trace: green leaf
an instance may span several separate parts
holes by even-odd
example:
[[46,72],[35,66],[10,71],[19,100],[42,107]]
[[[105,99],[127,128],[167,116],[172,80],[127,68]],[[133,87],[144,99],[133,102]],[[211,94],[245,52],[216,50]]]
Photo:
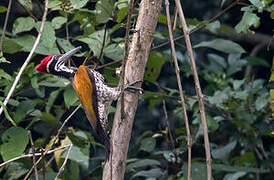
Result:
[[77,102],[78,98],[73,88],[71,87],[73,86],[69,86],[69,87],[65,89],[64,94],[64,99],[66,107],[68,108],[73,105]]
[[265,3],[261,2],[263,1],[257,0],[249,0],[257,9],[258,7],[258,12],[262,12],[263,8],[265,7]]
[[227,70],[227,76],[230,76],[237,72],[241,71],[244,65],[245,66],[247,63],[247,61],[243,59],[240,59],[241,55],[242,54],[229,54],[228,58],[228,62],[229,68]]
[[85,6],[86,4],[89,0],[70,0],[72,8],[75,9],[79,9]]
[[216,91],[214,94],[214,96],[208,97],[208,102],[209,100],[210,104],[212,104],[218,107],[222,107],[222,104],[227,102],[229,98],[228,93],[227,95],[227,90],[223,90],[225,91]]
[[35,105],[36,107],[36,102],[33,100],[27,100],[20,102],[20,103],[16,110],[14,118],[15,122],[17,123],[19,122],[26,117],[26,115],[30,113],[32,110],[33,112]]
[[[68,159],[72,160],[78,163],[84,167],[85,169],[88,168],[89,164],[89,151],[90,145],[88,145],[84,148],[80,148],[76,146],[72,146],[71,151],[69,155]],[[64,153],[63,153],[61,157],[64,158],[66,157],[67,151]],[[72,144],[70,140],[68,138],[68,144]]]
[[114,2],[116,1],[112,0],[101,0],[96,3],[96,21],[99,23],[105,23],[109,20],[112,15],[112,13],[114,6]]
[[103,73],[103,74],[105,78],[106,82],[111,82],[113,84],[117,85],[119,82],[119,77],[115,72],[115,70],[108,68],[104,68]]
[[[19,45],[23,47],[22,50],[22,51],[26,52],[30,52],[32,48],[35,41],[36,37],[35,37],[31,35],[27,34],[23,36],[21,36],[16,38],[16,41]],[[51,48],[47,47],[47,45],[42,43],[39,43],[38,47],[35,49],[35,53],[44,55],[55,54],[59,54],[59,50],[55,47]]]
[[51,93],[47,101],[46,106],[46,112],[49,113],[52,106],[54,102],[61,90],[62,89],[57,89],[59,90],[56,90],[52,92]]
[[0,69],[0,80],[2,78],[7,80],[10,81],[12,80],[12,77],[2,69]]
[[238,33],[242,33],[246,34],[251,32],[249,28],[253,26],[253,27],[257,28],[258,27],[260,23],[260,19],[256,14],[249,12],[244,12],[244,14],[241,20],[235,27],[236,32]]
[[211,32],[213,33],[217,33],[219,28],[220,28],[220,23],[217,19],[217,21],[215,21],[211,23],[207,24],[206,29],[207,29]]
[[43,112],[42,112],[40,116],[40,119],[44,121],[53,126],[54,126],[58,123],[58,119],[56,117],[49,113]]
[[153,51],[155,52],[150,52],[148,60],[144,77],[145,80],[154,81],[156,81],[160,74],[163,66],[165,62],[164,56],[161,53],[157,52]]
[[65,39],[59,38],[57,38],[57,41],[60,45],[65,51],[66,52],[67,52],[75,48],[70,42],[70,41]]
[[[54,28],[52,27],[50,22],[46,22],[44,26],[43,32],[41,37],[41,41],[40,43],[49,49],[50,49],[51,47],[52,49],[55,44],[56,39],[55,34]],[[40,30],[41,22],[37,22],[35,25],[36,28],[39,33]]]
[[218,159],[226,159],[228,158],[231,151],[235,148],[237,143],[236,141],[233,141],[231,142],[226,145],[222,147],[217,149],[213,149],[212,152],[212,154],[213,158]]
[[224,180],[237,180],[242,177],[246,175],[246,172],[237,172],[235,173],[230,173],[225,175],[223,179]]
[[27,8],[27,9],[32,10],[32,1],[30,0],[18,0],[20,3],[21,4]]
[[6,108],[6,106],[3,106],[5,105],[1,102],[3,101],[0,101],[0,106],[3,108],[4,114],[7,120],[10,121],[13,126],[17,126],[15,122],[11,117],[8,112]]
[[270,65],[265,59],[258,57],[250,56],[245,58],[248,60],[248,65],[253,66],[261,66],[269,68],[270,66]]
[[123,50],[119,45],[120,44],[116,44],[115,43],[111,44],[105,47],[103,53],[104,51],[104,55],[107,57],[116,61],[121,60],[123,59],[123,55],[124,51]]
[[167,19],[166,15],[165,15],[161,13],[162,14],[159,14],[158,18],[158,22],[163,24],[167,25]]
[[156,142],[154,138],[150,137],[146,138],[141,141],[140,150],[142,150],[148,152],[152,152],[154,149],[156,145]]
[[[94,52],[94,56],[96,56],[98,58],[100,54],[102,45],[103,44],[104,34],[104,30],[99,30],[101,31],[97,31],[91,34],[87,37],[79,38],[78,40],[87,44],[88,44],[89,48]],[[109,34],[107,30],[105,40],[105,46],[107,46],[109,44],[110,40]]]
[[78,131],[76,132],[68,132],[68,134],[67,134],[70,140],[73,144],[73,145],[78,147],[80,148],[84,148],[88,145],[89,145],[88,137],[86,135],[83,131]]
[[0,6],[0,13],[3,13],[7,11],[7,8],[3,6]]
[[27,131],[24,129],[20,127],[11,127],[3,133],[1,139],[3,143],[2,145],[1,143],[1,154],[4,161],[14,158],[22,154],[24,151],[28,143],[28,138]]
[[270,96],[272,101],[274,101],[274,89],[271,89],[270,92]]
[[211,53],[207,55],[209,62],[210,60],[210,65],[206,67],[208,68],[206,69],[209,69],[214,72],[218,71],[223,72],[224,70],[225,68],[226,70],[227,64],[224,58],[221,56],[215,54],[211,54]]
[[25,173],[26,174],[29,170],[22,164],[24,163],[18,162],[11,162],[13,163],[9,163],[9,165],[5,167],[5,175],[8,175],[8,178],[11,180],[21,179]]
[[126,7],[128,6],[124,7],[118,10],[117,17],[117,22],[120,23],[124,20],[127,15],[128,11],[128,7]]
[[[191,179],[194,180],[205,180],[207,179],[207,175],[206,166],[204,163],[193,162],[195,163],[192,163],[191,168]],[[187,163],[184,163],[184,164],[182,168],[182,173],[184,174],[185,180],[188,174],[187,171]]]
[[7,59],[3,56],[3,52],[1,50],[0,55],[0,63],[12,63],[10,61],[6,60]]
[[243,172],[260,173],[266,173],[271,171],[268,169],[254,168],[242,166],[233,166],[221,164],[212,164],[212,169],[217,171],[232,172],[237,172],[241,171]]
[[[209,131],[214,131],[218,129],[219,127],[219,125],[217,121],[210,116],[207,115],[206,118],[206,120]],[[199,117],[200,119],[200,116]]]
[[0,58],[0,63],[12,63],[10,61],[6,60],[7,59],[3,56],[1,57]]
[[51,76],[51,77],[45,80],[40,82],[39,85],[40,86],[55,87],[65,87],[69,85],[70,83],[70,81],[66,79],[60,78],[53,76]]
[[51,22],[51,24],[54,29],[58,29],[62,27],[62,25],[66,23],[67,19],[65,17],[59,16],[58,17],[54,17]]
[[23,46],[20,45],[15,39],[11,39],[7,37],[5,37],[3,41],[3,52],[6,53],[11,54],[21,51],[21,50]]
[[154,169],[140,171],[133,175],[133,178],[137,177],[141,177],[154,178],[160,177],[164,175],[164,173],[162,169],[158,168],[152,168]]
[[213,48],[213,49],[226,53],[245,53],[245,50],[238,44],[232,41],[223,39],[215,39],[211,41],[205,41],[198,44],[194,46],[194,48],[203,47]]
[[244,166],[246,164],[254,164],[256,162],[256,158],[253,152],[247,152],[237,157],[234,157],[232,160],[232,161],[235,165]]
[[13,24],[13,31],[12,29],[13,34],[16,34],[22,32],[29,31],[35,26],[35,22],[34,19],[33,19],[30,17],[21,17],[17,18]]
[[245,80],[245,79],[241,80],[233,80],[232,84],[233,82],[233,86],[234,90],[237,90],[244,84]]
[[34,89],[36,93],[39,97],[44,98],[45,92],[45,88],[44,87],[40,87],[39,89],[38,81],[38,77],[37,76],[33,76],[31,79],[31,84]]
[[264,97],[260,96],[256,99],[255,104],[256,110],[259,111],[263,109],[270,101],[269,96],[262,96]]

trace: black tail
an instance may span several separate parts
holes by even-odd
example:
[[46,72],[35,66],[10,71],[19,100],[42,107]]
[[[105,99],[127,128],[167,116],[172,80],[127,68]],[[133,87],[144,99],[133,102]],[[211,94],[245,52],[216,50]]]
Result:
[[97,128],[97,132],[99,136],[100,140],[104,145],[105,147],[105,151],[106,155],[105,157],[105,161],[108,161],[109,160],[110,150],[110,141],[109,137],[106,133],[101,126],[98,126]]

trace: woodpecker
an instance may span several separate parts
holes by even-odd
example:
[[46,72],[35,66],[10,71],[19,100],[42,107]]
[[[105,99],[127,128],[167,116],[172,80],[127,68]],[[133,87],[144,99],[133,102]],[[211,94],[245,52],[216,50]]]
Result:
[[107,119],[109,105],[111,104],[113,100],[117,100],[122,91],[119,86],[114,88],[110,87],[105,84],[104,77],[98,72],[83,65],[80,65],[79,68],[73,67],[67,67],[65,64],[67,60],[81,49],[81,47],[76,47],[78,48],[73,49],[62,55],[50,55],[44,58],[41,62],[36,68],[36,70],[43,73],[52,74],[61,77],[65,78],[71,81],[73,87],[85,111],[85,113],[91,125],[98,135],[102,143],[104,144],[106,152],[106,159],[107,161],[110,153],[110,141],[107,133],[108,117]]

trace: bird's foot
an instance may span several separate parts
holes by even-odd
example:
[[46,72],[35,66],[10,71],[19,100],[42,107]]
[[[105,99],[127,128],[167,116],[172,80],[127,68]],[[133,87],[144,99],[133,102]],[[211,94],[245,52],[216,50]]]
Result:
[[124,90],[128,91],[133,93],[138,92],[141,94],[142,94],[143,90],[142,88],[136,87],[134,86],[135,84],[143,82],[144,81],[138,80],[125,86]]

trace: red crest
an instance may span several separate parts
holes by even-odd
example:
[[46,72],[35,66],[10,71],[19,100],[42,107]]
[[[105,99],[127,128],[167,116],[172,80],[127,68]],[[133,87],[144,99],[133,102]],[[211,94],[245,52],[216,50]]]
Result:
[[47,69],[47,65],[50,60],[51,60],[54,55],[50,55],[46,57],[41,61],[41,62],[35,69],[40,72],[44,73],[48,73]]

